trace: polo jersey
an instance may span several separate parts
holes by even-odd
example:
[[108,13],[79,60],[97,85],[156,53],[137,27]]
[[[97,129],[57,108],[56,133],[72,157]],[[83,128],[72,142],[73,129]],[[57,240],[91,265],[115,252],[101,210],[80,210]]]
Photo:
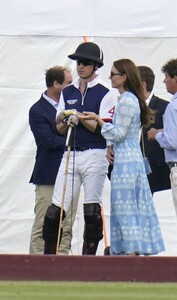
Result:
[[[105,121],[112,121],[113,114],[115,106],[116,100],[114,93],[100,80],[99,75],[91,82],[89,82],[86,90],[83,96],[80,91],[78,82],[67,87],[63,90],[58,109],[57,114],[63,109],[66,110],[71,109],[75,109],[80,112],[87,111],[95,112],[97,114]],[[91,132],[84,127],[80,121],[79,123],[75,128],[74,137],[72,146],[78,147],[97,148],[101,149],[106,148],[106,141],[101,134],[96,134]]]

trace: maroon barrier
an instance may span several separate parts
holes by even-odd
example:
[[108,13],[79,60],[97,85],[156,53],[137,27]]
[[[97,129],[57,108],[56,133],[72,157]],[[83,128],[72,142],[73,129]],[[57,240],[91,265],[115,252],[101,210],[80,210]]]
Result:
[[78,256],[32,255],[2,255],[0,257],[0,280],[16,280],[35,281],[33,280],[46,281],[111,281],[150,282],[177,282],[177,257],[164,257],[160,256],[146,257],[131,256],[126,257],[118,256]]

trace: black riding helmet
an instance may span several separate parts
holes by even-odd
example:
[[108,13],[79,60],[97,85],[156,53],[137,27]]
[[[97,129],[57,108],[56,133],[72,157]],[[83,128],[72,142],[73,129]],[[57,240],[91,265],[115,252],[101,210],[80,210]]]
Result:
[[81,44],[77,47],[77,48],[74,54],[68,55],[69,58],[74,60],[81,59],[87,59],[89,60],[97,63],[98,67],[99,68],[103,66],[103,52],[101,48],[96,44],[92,42],[85,42]]

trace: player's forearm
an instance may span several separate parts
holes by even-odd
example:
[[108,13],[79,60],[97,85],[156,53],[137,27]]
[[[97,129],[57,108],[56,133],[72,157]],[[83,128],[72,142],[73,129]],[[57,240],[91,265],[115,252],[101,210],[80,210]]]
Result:
[[97,125],[97,122],[93,120],[86,120],[80,119],[80,121],[83,125],[85,128],[94,133],[96,129]]

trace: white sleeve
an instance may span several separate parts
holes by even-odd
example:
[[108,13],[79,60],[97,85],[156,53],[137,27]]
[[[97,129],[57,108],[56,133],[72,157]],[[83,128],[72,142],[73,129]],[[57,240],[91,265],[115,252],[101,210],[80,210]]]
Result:
[[116,105],[117,105],[117,98],[116,94],[112,91],[110,90],[104,97],[101,102],[99,113],[100,118],[104,120],[104,121],[108,121],[111,122],[112,120]]

